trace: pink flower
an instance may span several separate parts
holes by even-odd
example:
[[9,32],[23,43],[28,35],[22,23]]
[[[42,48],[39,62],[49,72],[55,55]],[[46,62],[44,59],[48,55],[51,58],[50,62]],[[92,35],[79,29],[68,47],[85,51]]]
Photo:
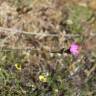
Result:
[[77,56],[79,53],[79,45],[75,43],[72,43],[70,47],[70,51],[72,55]]

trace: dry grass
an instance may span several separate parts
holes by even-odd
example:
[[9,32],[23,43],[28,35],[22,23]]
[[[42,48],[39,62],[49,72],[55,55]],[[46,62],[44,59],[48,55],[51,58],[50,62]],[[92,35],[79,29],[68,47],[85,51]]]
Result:
[[[3,0],[5,1],[0,0],[0,57],[0,96],[95,96],[96,94],[96,51],[96,30],[95,25],[96,27],[96,22],[95,9],[92,8],[92,5],[95,1],[92,3],[87,0],[27,0],[29,1],[23,0]],[[72,42],[77,42],[81,48],[79,56],[75,57],[70,53],[66,53],[65,50],[69,48]],[[60,52],[63,47],[64,51]],[[42,77],[44,79],[39,79]]]

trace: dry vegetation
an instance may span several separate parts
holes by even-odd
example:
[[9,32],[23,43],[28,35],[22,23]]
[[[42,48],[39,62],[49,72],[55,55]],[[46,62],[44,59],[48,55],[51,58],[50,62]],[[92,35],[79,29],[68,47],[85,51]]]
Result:
[[[0,96],[96,96],[96,39],[96,0],[0,0]],[[80,46],[80,52],[79,56],[74,56],[70,53],[66,53],[65,50],[69,49],[72,42],[77,42]],[[63,47],[64,49],[61,53],[60,51]]]

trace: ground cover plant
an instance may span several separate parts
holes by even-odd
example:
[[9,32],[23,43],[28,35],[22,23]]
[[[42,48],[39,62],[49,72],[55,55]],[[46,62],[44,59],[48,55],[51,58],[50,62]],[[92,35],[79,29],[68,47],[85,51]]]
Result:
[[96,96],[96,0],[0,0],[0,96]]

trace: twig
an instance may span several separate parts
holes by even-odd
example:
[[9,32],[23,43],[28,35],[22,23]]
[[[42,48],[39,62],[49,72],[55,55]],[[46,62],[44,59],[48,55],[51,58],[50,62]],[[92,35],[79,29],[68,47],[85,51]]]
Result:
[[[58,38],[59,34],[48,33],[40,32],[29,32],[15,29],[9,28],[0,27],[0,31],[2,32],[3,31],[7,33],[8,32],[12,32],[17,34],[20,33],[30,35],[40,35],[43,36],[41,35],[48,36],[57,36]],[[80,35],[78,34],[67,34],[63,37],[80,37]]]
[[41,49],[29,47],[24,47],[26,48],[19,47],[7,48],[2,48],[1,46],[0,51],[8,51],[21,50],[35,50],[39,51]]

